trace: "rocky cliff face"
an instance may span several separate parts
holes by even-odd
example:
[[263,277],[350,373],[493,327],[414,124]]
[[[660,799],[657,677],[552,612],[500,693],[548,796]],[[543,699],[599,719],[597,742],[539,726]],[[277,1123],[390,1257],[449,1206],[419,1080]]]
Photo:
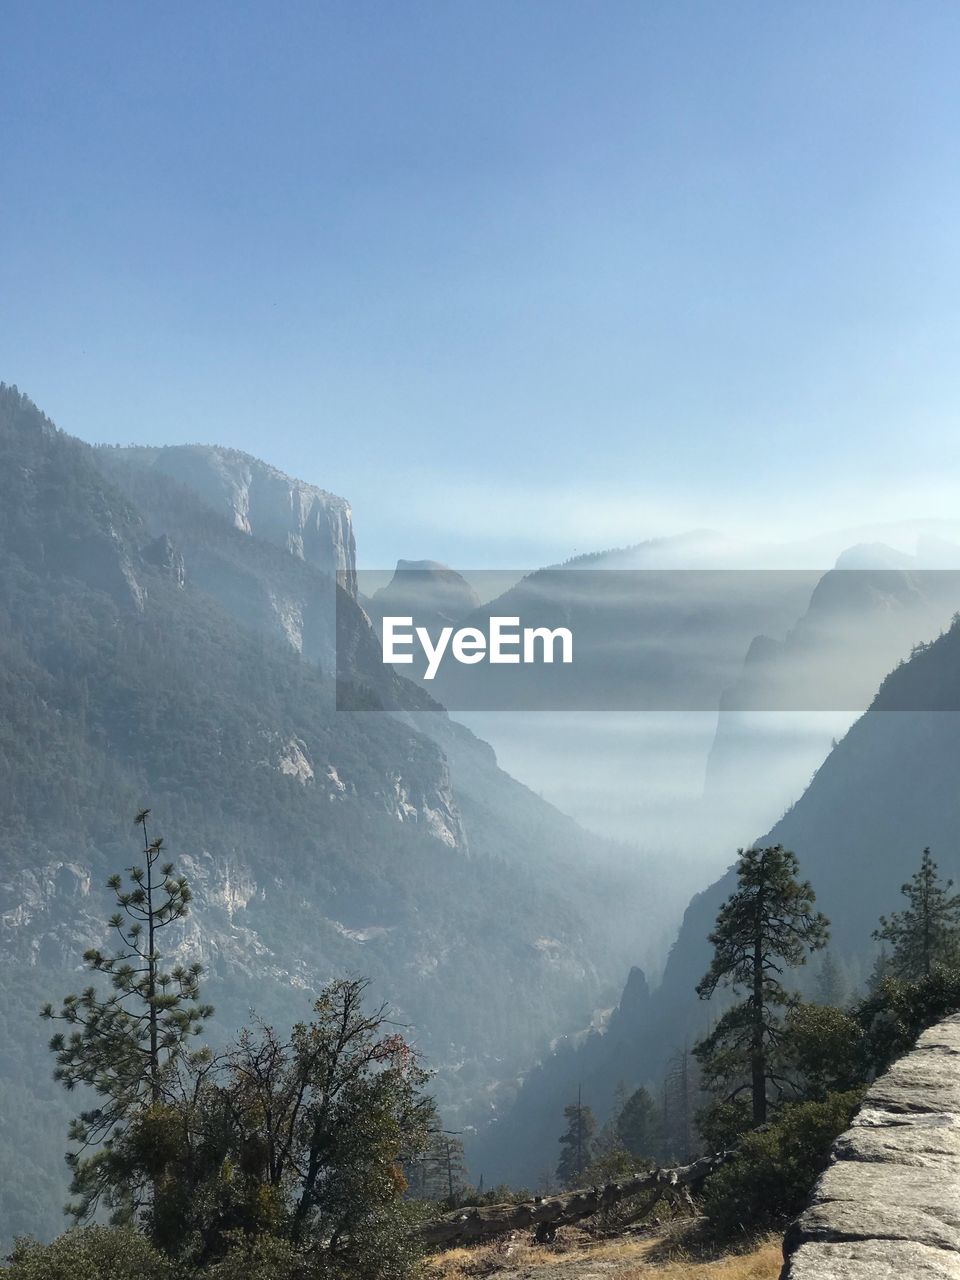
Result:
[[110,450],[111,458],[144,469],[159,471],[194,492],[216,511],[227,515],[238,530],[279,546],[331,576],[341,574],[346,589],[356,595],[356,557],[350,505],[345,499],[290,476],[243,452],[216,446],[185,445],[160,448],[135,447]]
[[960,1276],[960,1232],[956,1215],[960,1185],[960,1017],[952,1016],[923,1034],[914,1050],[901,1059],[871,1087],[850,1129],[835,1142],[829,1167],[817,1182],[810,1205],[786,1235],[784,1280],[894,1280]]

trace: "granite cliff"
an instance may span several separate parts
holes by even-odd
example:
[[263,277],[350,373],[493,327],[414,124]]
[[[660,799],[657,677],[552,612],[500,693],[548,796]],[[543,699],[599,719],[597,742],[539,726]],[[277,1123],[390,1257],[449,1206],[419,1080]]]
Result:
[[240,451],[219,446],[187,445],[157,448],[143,447],[116,448],[109,451],[115,461],[175,480],[201,498],[210,508],[226,516],[237,530],[280,547],[329,575],[340,574],[347,589],[356,596],[356,552],[350,505],[345,499],[288,475],[258,459]]

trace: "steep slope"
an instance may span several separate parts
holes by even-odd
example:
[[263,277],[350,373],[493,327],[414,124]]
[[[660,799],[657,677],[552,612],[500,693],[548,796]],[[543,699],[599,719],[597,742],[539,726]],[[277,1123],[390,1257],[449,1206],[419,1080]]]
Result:
[[852,547],[839,558],[836,567],[819,579],[804,613],[781,640],[759,635],[750,645],[739,681],[724,693],[706,772],[705,795],[711,809],[742,814],[741,831],[764,820],[755,801],[758,777],[776,813],[794,801],[829,752],[832,739],[842,736],[871,700],[882,678],[919,643],[928,642],[946,628],[960,605],[960,573],[944,568],[949,546],[933,549],[928,542],[917,555],[907,555],[881,545]]
[[[228,510],[218,512],[179,478],[159,477],[126,495],[103,474],[103,454],[65,436],[13,389],[0,387],[0,1029],[0,1151],[27,1152],[15,1175],[4,1168],[3,1234],[60,1227],[64,1103],[52,1089],[37,1005],[78,984],[78,955],[104,935],[106,875],[134,857],[131,814],[146,802],[197,896],[179,945],[204,963],[221,1035],[229,1035],[254,1006],[279,1024],[308,1013],[311,991],[334,974],[363,971],[397,1010],[438,1070],[437,1095],[458,1127],[487,1107],[495,1085],[515,1077],[556,1029],[583,1023],[624,967],[624,954],[602,929],[606,890],[571,869],[600,851],[598,843],[498,770],[490,749],[433,711],[434,738],[415,727],[425,696],[395,680],[379,714],[336,712],[332,678],[294,644],[276,612],[256,604],[269,584],[309,596],[329,632],[334,579],[300,555],[237,527]],[[373,641],[366,619],[348,594],[341,594],[359,652]]]
[[[590,869],[624,851],[584,831],[498,767],[494,751],[463,726],[450,719],[420,685],[398,677],[382,664],[379,647],[362,614],[342,592],[335,609],[335,580],[302,559],[241,530],[229,510],[206,494],[206,449],[183,450],[176,479],[151,463],[155,454],[180,454],[180,450],[97,449],[92,456],[97,466],[118,486],[136,510],[151,538],[150,556],[166,548],[192,588],[197,588],[242,626],[279,641],[332,675],[337,644],[346,656],[341,666],[351,669],[375,695],[378,708],[440,745],[451,774],[461,811],[470,810],[468,849],[494,856],[505,863],[545,871],[562,878],[561,895],[572,901],[582,898],[599,903],[615,900],[624,888],[623,877],[600,879]],[[456,573],[428,562],[399,562],[396,591],[420,590],[425,579],[436,585],[449,613],[455,612],[457,601],[476,603],[472,590]],[[200,468],[199,476],[189,473],[191,460]],[[649,894],[636,872],[630,878]],[[286,478],[291,488],[301,482]]]
[[[335,582],[337,575],[349,593],[355,588],[354,541],[347,503],[311,486],[305,487],[322,509],[336,513],[324,547],[314,526],[310,560],[302,554],[301,535],[293,533],[292,509],[307,501],[295,498],[300,482],[267,468],[276,492],[287,496],[274,511],[274,539],[250,531],[250,511],[260,509],[247,493],[241,503],[232,484],[219,489],[210,479],[220,479],[219,461],[224,450],[197,447],[154,450],[99,448],[90,455],[103,474],[124,494],[159,547],[166,540],[181,559],[191,587],[214,600],[242,626],[272,636],[332,674],[335,667]],[[245,475],[261,465],[255,460],[228,452]],[[285,509],[292,519],[286,529],[279,518]],[[247,513],[241,523],[237,509]]]
[[287,475],[268,464],[240,451],[216,446],[188,445],[183,446],[114,448],[108,451],[115,457],[152,474],[170,477],[195,493],[213,510],[227,515],[235,529],[271,543],[327,573],[345,575],[347,589],[356,594],[356,554],[350,506],[343,498]]
[[[960,879],[960,623],[956,622],[943,636],[917,650],[885,678],[869,709],[833,749],[798,802],[758,842],[780,842],[798,853],[803,874],[812,881],[820,906],[832,922],[833,947],[839,955],[863,959],[872,952],[871,935],[880,914],[898,908],[899,887],[918,863],[922,847],[930,844],[945,876]],[[581,1047],[574,1046],[528,1075],[518,1101],[503,1125],[492,1128],[477,1146],[477,1157],[492,1178],[532,1179],[555,1149],[548,1121],[557,1129],[562,1109],[582,1077],[596,1084],[588,1100],[603,1117],[618,1078],[629,1084],[660,1079],[670,1054],[704,1033],[712,1008],[698,1000],[693,989],[709,964],[708,936],[720,906],[736,885],[733,869],[691,901],[659,986],[632,1025],[630,1044],[603,1036]]]
[[[919,860],[922,848],[930,844],[945,876],[957,878],[960,872],[960,625],[955,623],[943,637],[922,647],[885,679],[871,706],[830,753],[801,798],[762,839],[762,843],[782,843],[797,852],[804,875],[812,881],[820,906],[831,920],[834,943],[841,953],[864,956],[871,948],[870,936],[880,915],[898,907],[899,887]],[[709,954],[705,939],[720,905],[733,889],[732,871],[691,902],[654,1002],[661,1032],[681,1009],[694,1027],[703,1019],[689,992],[702,973]]]

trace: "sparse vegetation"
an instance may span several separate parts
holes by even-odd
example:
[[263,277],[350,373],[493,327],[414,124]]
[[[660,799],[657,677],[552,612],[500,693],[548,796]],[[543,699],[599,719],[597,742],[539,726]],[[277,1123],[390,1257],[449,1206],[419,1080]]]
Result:
[[403,1280],[417,1257],[403,1167],[418,1161],[435,1131],[435,1104],[423,1092],[428,1076],[406,1039],[389,1024],[385,1008],[369,1008],[368,983],[357,979],[330,982],[314,1004],[312,1021],[296,1024],[287,1037],[255,1020],[224,1053],[191,1048],[211,1010],[199,1002],[200,966],[167,965],[158,942],[163,929],[186,915],[191,896],[186,880],[159,859],[164,841],[148,839],[146,809],[135,819],[143,832],[143,862],[131,868],[128,891],[118,875],[109,880],[120,910],[109,921],[120,945],[112,955],[92,949],[84,956],[90,970],[110,980],[106,993],[93,985],[65,999],[58,1015],[47,1004],[41,1014],[68,1026],[49,1042],[57,1063],[55,1075],[68,1091],[90,1090],[98,1100],[71,1125],[69,1163],[78,1200],[69,1210],[78,1222],[88,1221],[103,1203],[116,1229],[69,1232],[49,1247],[23,1241],[11,1259],[11,1274],[26,1277],[90,1272],[125,1280],[128,1272],[175,1277],[261,1275],[267,1280],[306,1276],[336,1280]]
[[713,1231],[726,1238],[760,1229],[777,1227],[782,1231],[802,1209],[815,1181],[825,1167],[832,1142],[846,1128],[862,1096],[862,1089],[843,1093],[830,1093],[823,1101],[786,1104],[774,1122],[741,1137],[736,1156],[730,1164],[714,1173],[705,1184],[704,1209]]
[[572,1229],[563,1231],[549,1248],[533,1245],[524,1239],[510,1238],[481,1248],[451,1250],[427,1260],[424,1280],[470,1280],[474,1277],[491,1276],[502,1280],[543,1275],[543,1280],[594,1280],[600,1276],[613,1280],[777,1280],[783,1262],[780,1236],[763,1236],[746,1240],[739,1249],[718,1253],[716,1247],[703,1239],[696,1225],[686,1224],[666,1234],[598,1241]]

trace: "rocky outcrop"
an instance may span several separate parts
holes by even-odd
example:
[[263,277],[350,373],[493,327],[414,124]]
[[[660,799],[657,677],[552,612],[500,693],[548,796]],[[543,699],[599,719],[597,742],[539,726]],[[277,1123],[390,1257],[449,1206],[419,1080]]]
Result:
[[417,625],[426,626],[432,633],[443,626],[461,624],[480,604],[479,596],[463,577],[446,566],[431,560],[410,561],[401,559],[389,584],[375,592],[366,603],[367,613],[378,626],[384,616],[413,616]]
[[830,1165],[816,1185],[811,1204],[789,1231],[785,1243],[786,1263],[780,1280],[929,1280],[960,1277],[960,1015],[952,1016],[922,1035],[913,1051],[906,1055],[871,1087],[850,1129],[835,1142]]
[[237,529],[280,546],[326,573],[341,575],[342,584],[355,596],[356,592],[356,557],[350,505],[345,499],[290,476],[241,451],[214,446],[187,445],[162,447],[134,447],[109,450],[111,458],[167,475],[202,498],[214,510],[227,514]]
[[161,534],[144,548],[144,559],[157,567],[168,576],[174,580],[181,589],[185,583],[185,567],[183,555],[176,547],[167,534]]

